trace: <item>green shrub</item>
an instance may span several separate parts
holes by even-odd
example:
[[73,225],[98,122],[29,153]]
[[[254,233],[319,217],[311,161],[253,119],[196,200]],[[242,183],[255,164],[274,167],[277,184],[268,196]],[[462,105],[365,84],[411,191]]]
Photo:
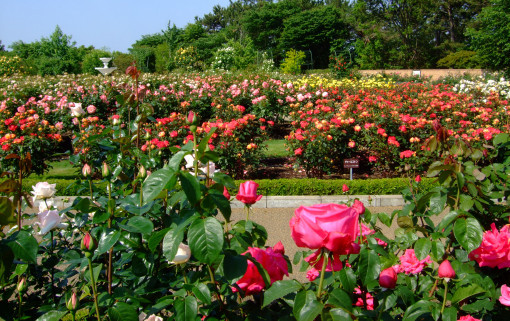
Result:
[[475,51],[460,50],[460,51],[452,53],[441,59],[437,63],[439,67],[448,68],[464,69],[473,68],[480,68],[481,62]]
[[[282,179],[272,180],[268,179],[255,181],[259,184],[258,193],[267,196],[281,196],[304,195],[342,195],[342,187],[345,183],[349,188],[348,195],[393,195],[400,194],[402,190],[409,187],[410,183],[409,179],[405,178],[389,178],[387,179],[353,180],[332,180],[310,179]],[[423,178],[420,184],[424,192],[437,185],[436,181],[432,179]],[[236,181],[238,187],[242,181]]]
[[[103,67],[103,64],[99,58],[106,57],[112,57],[112,54],[106,51],[102,50],[95,50],[95,49],[85,55],[82,64],[82,73],[85,73],[95,75],[99,74],[99,72],[94,68],[99,67]],[[111,61],[110,64],[111,66]]]

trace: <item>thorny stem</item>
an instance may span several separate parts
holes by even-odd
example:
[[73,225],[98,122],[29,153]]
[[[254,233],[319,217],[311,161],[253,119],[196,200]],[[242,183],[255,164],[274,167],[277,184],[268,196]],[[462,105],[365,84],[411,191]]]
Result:
[[22,199],[22,176],[23,172],[22,171],[21,161],[20,159],[19,165],[20,165],[18,181],[19,181],[19,187],[17,196],[18,218],[17,216],[18,231],[21,231],[22,215],[21,211]]
[[18,310],[18,320],[21,320],[22,310],[22,294],[18,292],[19,303]]
[[[113,252],[113,248],[112,246],[109,250],[108,257],[107,278],[107,289],[109,294],[113,293],[112,292],[112,262]],[[114,209],[110,204],[111,198],[112,200],[111,193],[112,186],[111,185],[111,181],[108,181],[108,187],[109,207],[110,213],[108,221],[108,228],[112,228],[112,218],[114,213]]]
[[247,205],[245,206],[246,210],[246,222],[248,222],[249,218],[250,208],[251,207]]

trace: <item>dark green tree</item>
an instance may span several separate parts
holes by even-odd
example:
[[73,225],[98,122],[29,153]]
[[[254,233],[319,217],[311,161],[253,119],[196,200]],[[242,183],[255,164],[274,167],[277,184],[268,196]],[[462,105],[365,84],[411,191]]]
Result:
[[336,7],[328,6],[322,6],[296,14],[285,20],[284,25],[284,29],[281,35],[279,46],[282,51],[293,49],[306,51],[310,50],[313,57],[314,68],[327,68],[329,61],[330,49],[333,42],[337,42],[337,48],[341,51],[346,51],[349,44],[352,40],[352,34],[350,26],[344,22],[341,12]]
[[481,60],[484,67],[494,70],[503,70],[508,76],[510,73],[510,1],[506,0],[492,0],[490,6],[484,8],[475,20],[475,27],[467,29],[467,33],[470,38],[470,47],[476,51]]

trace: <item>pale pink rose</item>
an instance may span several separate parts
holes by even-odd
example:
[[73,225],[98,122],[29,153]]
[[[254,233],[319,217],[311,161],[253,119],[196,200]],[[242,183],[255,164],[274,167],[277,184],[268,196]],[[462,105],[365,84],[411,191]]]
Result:
[[82,107],[82,104],[80,103],[71,103],[69,107],[69,108],[73,117],[77,117],[81,116],[86,113],[85,112]]
[[397,273],[416,274],[420,273],[424,267],[432,263],[430,256],[428,256],[422,260],[418,260],[415,254],[414,249],[406,249],[405,254],[400,257],[401,264],[393,267]]
[[506,306],[510,306],[510,286],[509,288],[506,284],[501,286],[501,295],[499,299],[500,303]]
[[89,105],[87,108],[87,112],[90,114],[92,114],[96,112],[96,107],[93,105]]
[[39,233],[40,235],[44,235],[53,229],[58,228],[66,228],[67,224],[61,222],[62,218],[59,214],[57,210],[52,210],[48,211],[48,210],[38,214],[38,222],[35,222],[36,225],[39,225],[40,229]]
[[20,113],[24,113],[25,111],[25,107],[23,106],[21,106],[17,108],[17,111]]
[[45,114],[49,114],[51,111],[52,110],[48,107],[46,107],[45,109],[44,107],[44,112]]
[[55,128],[59,129],[57,130],[62,130],[63,128],[63,122],[58,122],[55,124]]
[[46,199],[50,198],[54,196],[56,192],[56,184],[50,184],[47,182],[39,182],[35,184],[37,185],[32,186],[32,192],[31,192],[34,198],[34,200],[37,199]]
[[79,125],[79,122],[78,117],[77,119],[76,117],[72,119],[73,126],[74,125]]

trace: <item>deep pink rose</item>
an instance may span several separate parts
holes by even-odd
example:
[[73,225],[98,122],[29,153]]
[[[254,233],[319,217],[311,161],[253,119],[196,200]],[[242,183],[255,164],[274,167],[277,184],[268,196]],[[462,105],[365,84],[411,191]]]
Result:
[[290,221],[291,235],[297,246],[312,249],[326,249],[338,255],[342,255],[352,253],[359,251],[359,246],[355,242],[359,232],[358,221],[359,213],[354,209],[343,204],[331,204],[319,204],[307,207],[302,206],[295,210],[295,214]]
[[401,264],[393,267],[397,273],[416,274],[420,273],[426,265],[433,263],[428,255],[424,260],[418,260],[415,254],[414,249],[406,249],[405,254],[400,257]]
[[510,286],[509,288],[506,284],[501,286],[501,295],[499,299],[500,303],[506,306],[510,306]]
[[251,205],[255,203],[261,199],[263,195],[257,195],[257,189],[259,186],[259,184],[253,181],[247,181],[240,184],[239,192],[236,196],[236,199],[246,204],[247,205]]
[[476,261],[480,267],[486,266],[491,267],[497,267],[501,269],[506,267],[510,267],[510,248],[508,245],[510,242],[510,236],[509,225],[505,225],[499,232],[494,223],[491,223],[491,231],[484,231],[482,242],[480,246],[469,254],[469,258]]
[[347,192],[349,191],[349,187],[345,184],[343,184],[342,188],[342,192],[346,193]]
[[224,189],[223,193],[224,197],[228,200],[230,200],[231,196],[229,193],[227,188],[225,186]]
[[[305,261],[309,263],[312,267],[313,268],[319,271],[323,270],[322,269],[322,266],[324,262],[324,256],[320,254],[321,250],[317,250],[317,251],[310,255],[305,258]],[[339,255],[333,255],[332,258],[329,258],[326,267],[326,271],[329,272],[336,271],[340,271],[343,267],[342,263],[339,257]]]
[[444,260],[439,266],[438,271],[438,277],[448,279],[454,278],[456,274],[449,261],[448,260]]
[[470,315],[465,315],[467,316],[463,316],[458,319],[458,321],[482,321],[479,319],[475,318]]
[[379,283],[381,287],[389,289],[394,289],[396,285],[398,276],[394,269],[391,267],[381,271],[379,278]]
[[[374,310],[374,306],[373,297],[369,292],[362,292],[360,288],[358,287],[354,289],[354,294],[356,295],[357,299],[357,301],[352,305],[360,307],[365,308],[368,310]],[[365,300],[363,300],[363,295],[365,298]]]
[[[276,281],[282,280],[284,275],[288,275],[288,265],[281,251],[283,251],[283,245],[280,243],[274,246],[278,252],[276,252],[274,248],[267,248],[265,249],[249,247],[247,251],[242,254],[250,253],[252,257],[264,267],[268,273],[270,277],[271,284]],[[238,281],[236,283],[241,290],[247,295],[261,292],[266,287],[262,277],[254,263],[248,260],[248,264],[247,269],[243,277]],[[232,290],[236,293],[238,291],[237,287],[233,287]]]

